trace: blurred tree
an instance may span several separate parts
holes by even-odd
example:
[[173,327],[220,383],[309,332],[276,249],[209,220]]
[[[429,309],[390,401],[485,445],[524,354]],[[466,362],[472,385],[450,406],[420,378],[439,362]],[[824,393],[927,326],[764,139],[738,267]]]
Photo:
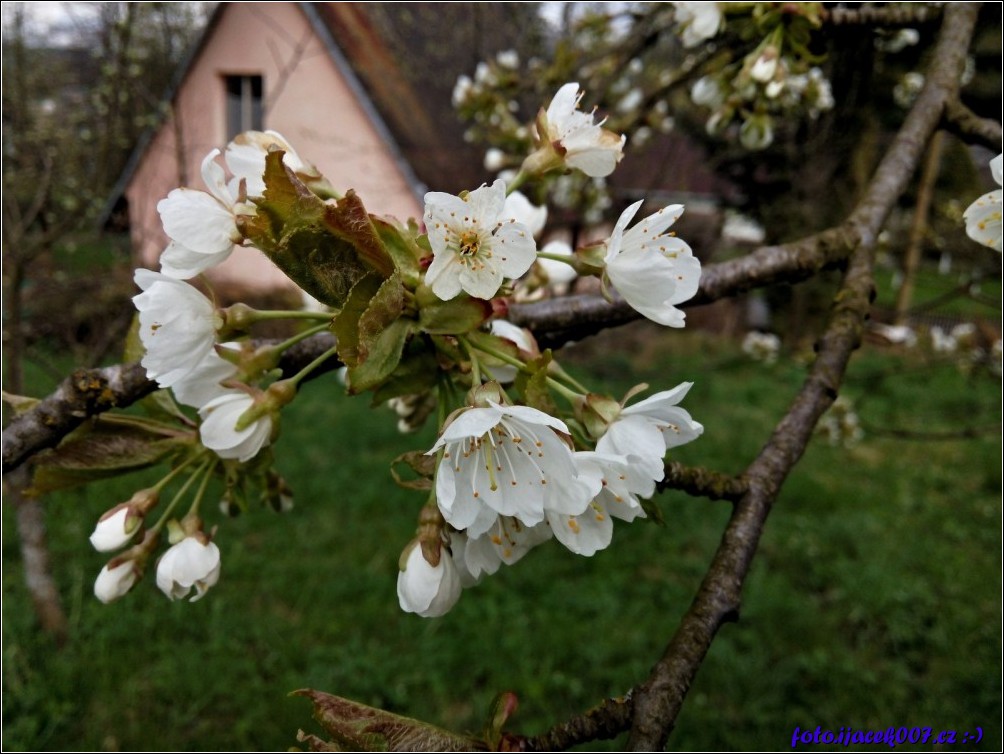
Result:
[[[84,339],[92,353],[77,357],[93,363],[121,337],[130,317],[121,317],[122,306],[109,311],[110,301],[124,302],[131,293],[128,258],[116,259],[109,243],[101,247],[102,269],[118,264],[120,285],[92,270],[74,277],[59,273],[53,254],[70,250],[79,238],[89,236],[113,185],[142,132],[159,121],[162,94],[199,27],[204,10],[203,3],[92,3],[95,12],[79,20],[71,46],[53,46],[31,33],[29,3],[5,3],[2,46],[3,202],[3,234],[4,390],[17,395],[24,391],[23,363],[30,340],[41,334],[57,335],[64,343]],[[17,512],[26,577],[43,627],[61,637],[66,631],[55,585],[49,577],[41,502],[21,494],[27,474],[6,478]]]

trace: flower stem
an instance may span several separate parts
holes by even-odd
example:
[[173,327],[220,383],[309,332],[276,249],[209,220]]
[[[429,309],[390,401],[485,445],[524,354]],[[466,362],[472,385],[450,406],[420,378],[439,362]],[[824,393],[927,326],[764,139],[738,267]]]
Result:
[[199,474],[210,469],[215,462],[211,453],[207,452],[207,456],[201,466],[194,473],[190,475],[181,488],[175,495],[158,520],[149,530],[155,533],[164,527],[173,510]]
[[333,346],[312,361],[295,375],[288,380],[295,386],[311,372],[319,366],[325,361],[333,356],[337,355],[338,346]]
[[506,188],[507,196],[511,194],[525,183],[529,175],[522,167],[515,177],[508,183]]
[[[526,370],[526,363],[510,355],[487,346],[470,344],[467,340],[462,340],[468,349],[473,348],[500,360],[521,370]],[[577,384],[575,386],[583,392],[576,392],[549,375],[545,375],[546,380],[549,386],[572,403],[581,398],[589,391]],[[566,376],[571,382],[575,382]]]
[[212,474],[213,465],[208,465],[204,467],[203,477],[188,513],[188,516],[197,515],[207,486]]
[[322,324],[310,328],[278,344],[274,347],[276,351],[280,352],[284,351],[311,336],[328,329],[328,324]]

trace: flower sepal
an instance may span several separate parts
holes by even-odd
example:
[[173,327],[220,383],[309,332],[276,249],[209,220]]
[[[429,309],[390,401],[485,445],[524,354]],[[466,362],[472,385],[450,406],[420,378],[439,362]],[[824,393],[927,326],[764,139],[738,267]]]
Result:
[[621,414],[621,404],[611,397],[594,393],[590,393],[577,402],[574,408],[576,418],[578,419],[592,438],[597,439],[605,433],[608,427]]

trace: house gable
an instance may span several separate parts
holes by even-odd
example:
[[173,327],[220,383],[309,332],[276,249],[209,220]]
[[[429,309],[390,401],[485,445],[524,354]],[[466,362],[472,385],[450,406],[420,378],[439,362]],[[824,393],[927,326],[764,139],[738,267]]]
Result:
[[[421,216],[420,187],[352,74],[332,52],[332,43],[306,8],[294,3],[227,3],[219,7],[172,97],[170,114],[139,155],[124,190],[130,209],[130,230],[140,265],[153,268],[166,243],[155,204],[180,185],[203,190],[200,165],[207,153],[227,143],[229,89],[231,120],[236,109],[249,116],[254,110],[255,78],[260,77],[262,127],[282,133],[304,159],[313,162],[338,190],[355,189],[371,212],[404,218]],[[213,270],[215,282],[265,290],[289,284],[284,275],[255,249],[239,249],[223,264]],[[234,99],[244,96],[244,108]]]

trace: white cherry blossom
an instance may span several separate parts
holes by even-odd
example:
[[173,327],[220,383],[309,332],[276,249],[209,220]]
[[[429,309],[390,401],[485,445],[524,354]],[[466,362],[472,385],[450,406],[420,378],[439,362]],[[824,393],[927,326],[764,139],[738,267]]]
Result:
[[276,131],[247,131],[237,135],[226,147],[224,159],[233,177],[227,186],[232,197],[239,196],[239,184],[242,179],[245,183],[247,196],[262,196],[265,190],[264,177],[267,154],[274,148],[284,151],[283,163],[295,172],[316,174],[316,170],[311,166],[303,162],[297,153],[284,137]]
[[593,452],[577,452],[574,457],[581,476],[600,480],[600,491],[581,515],[571,516],[549,513],[548,520],[555,537],[571,551],[588,557],[609,545],[612,539],[613,527],[612,516],[628,522],[646,515],[637,497],[649,497],[654,493],[656,480],[644,471],[634,458]]
[[568,428],[562,421],[532,407],[500,405],[489,401],[488,407],[467,409],[459,413],[446,427],[429,454],[444,450],[436,475],[436,488],[438,504],[445,520],[458,530],[466,530],[470,537],[477,538],[495,526],[499,516],[512,516],[529,528],[543,521],[547,510],[573,515],[581,513],[598,491],[598,486],[579,478],[568,437]]
[[139,336],[146,350],[141,362],[149,377],[163,387],[169,387],[183,379],[196,369],[213,350],[217,327],[223,324],[212,302],[191,285],[162,273],[139,268],[133,278],[143,292],[134,297],[133,301],[139,313]]
[[497,292],[505,278],[517,278],[525,273],[536,259],[536,246],[531,232],[525,225],[507,216],[504,210],[506,195],[505,182],[497,180],[490,186],[483,186],[462,197],[440,192],[428,192],[425,197],[425,221],[434,258],[426,274],[426,281],[436,296],[443,300],[450,300],[463,291],[476,298],[491,299]]
[[596,443],[596,451],[603,454],[627,456],[652,480],[658,481],[664,478],[663,459],[667,450],[694,440],[703,433],[703,426],[692,419],[689,412],[678,406],[694,383],[685,382],[668,391],[658,393],[636,404],[624,408]]
[[[1002,205],[1004,205],[1004,193],[1000,188],[982,196],[969,206],[964,213],[967,234],[970,238],[999,252],[1004,248],[1002,240]],[[993,178],[1000,185],[1004,185],[1004,155],[999,155],[990,162]]]
[[459,599],[462,592],[461,576],[454,561],[449,552],[443,549],[438,565],[433,566],[423,557],[422,547],[416,542],[409,553],[404,569],[398,573],[397,590],[400,606],[404,611],[418,614],[423,617],[439,617],[449,612]]
[[609,176],[622,158],[626,137],[602,128],[602,122],[594,123],[593,114],[580,111],[578,107],[583,94],[579,89],[578,83],[573,82],[562,86],[552,100],[546,112],[546,133],[539,133],[541,141],[551,145],[567,165],[595,178]]
[[464,531],[451,533],[451,545],[452,555],[463,585],[467,587],[473,586],[486,574],[494,574],[502,563],[513,565],[532,549],[552,537],[551,527],[546,521],[534,526],[526,526],[517,519],[509,516],[498,516],[487,532],[471,539]]
[[188,279],[225,260],[231,253],[235,244],[241,241],[241,236],[235,221],[238,214],[254,214],[253,206],[239,201],[237,195],[228,187],[223,167],[215,160],[221,152],[215,148],[202,160],[201,173],[209,193],[187,188],[174,189],[157,206],[165,232],[171,241],[161,256],[161,271],[166,275],[180,279]]
[[218,547],[200,532],[195,535],[186,537],[166,551],[158,563],[156,579],[157,585],[171,600],[184,599],[194,588],[196,593],[190,598],[193,602],[203,597],[210,588],[217,583],[220,574],[221,560]]
[[629,230],[625,229],[644,202],[638,201],[627,208],[620,217],[607,243],[606,261],[606,276],[631,307],[649,319],[665,326],[682,327],[685,323],[685,314],[675,306],[691,298],[697,293],[702,265],[685,242],[666,231],[683,213],[683,205],[670,205],[639,222]]
[[213,451],[222,458],[245,462],[251,459],[262,449],[270,444],[273,431],[273,422],[270,416],[266,414],[256,419],[240,430],[235,427],[243,414],[254,405],[254,398],[244,392],[234,391],[211,400],[198,411],[203,420],[199,430],[202,444]]
[[718,3],[714,2],[673,2],[676,10],[675,18],[680,32],[681,40],[684,46],[690,48],[716,36],[723,23],[723,17]]
[[[578,276],[578,272],[569,264],[547,258],[538,258],[538,263],[543,269],[547,277],[549,284],[557,286],[568,284],[575,280]],[[566,241],[556,239],[546,243],[540,252],[555,255],[572,257],[574,253],[572,248]]]

